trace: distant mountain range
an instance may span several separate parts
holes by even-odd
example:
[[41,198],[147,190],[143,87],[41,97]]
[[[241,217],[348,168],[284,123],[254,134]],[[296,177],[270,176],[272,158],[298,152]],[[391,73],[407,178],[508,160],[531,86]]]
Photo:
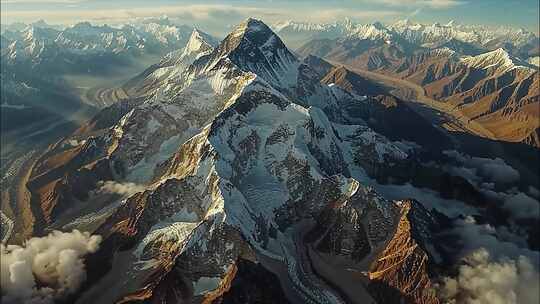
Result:
[[182,48],[188,41],[192,28],[187,26],[176,26],[162,20],[158,23],[150,22],[129,24],[116,28],[107,25],[99,26],[84,22],[62,29],[52,28],[43,23],[35,23],[18,30],[10,30],[10,26],[2,34],[2,61],[6,64],[23,64],[39,70],[52,71],[56,70],[64,72],[87,72],[88,70],[113,68],[132,60],[129,56],[148,54],[164,55],[168,52]]
[[166,18],[159,19],[145,19],[119,27],[99,26],[84,22],[63,28],[49,25],[42,20],[31,24],[13,24],[2,28],[0,54],[2,89],[1,103],[3,107],[2,116],[2,127],[3,131],[19,128],[40,120],[63,117],[68,118],[81,108],[101,105],[90,105],[79,102],[78,89],[68,82],[69,76],[113,78],[120,71],[127,70],[154,60],[166,54],[183,48],[187,43],[193,28],[188,26],[175,26]]
[[[409,21],[401,21],[389,26],[385,26],[379,23],[368,25],[358,25],[350,23],[325,25],[310,25],[294,23],[283,23],[276,27],[285,38],[292,33],[314,37],[296,50],[302,56],[314,55],[355,68],[382,73],[410,81],[423,87],[426,95],[437,100],[447,103],[465,116],[486,128],[489,137],[501,140],[526,143],[539,147],[538,137],[540,125],[539,106],[539,77],[538,66],[533,65],[538,61],[538,37],[532,33],[522,30],[458,25],[454,23],[426,25],[415,24]],[[320,36],[327,36],[329,28],[340,29],[338,37],[328,38],[316,38]]]
[[419,48],[433,49],[437,48],[448,47],[464,55],[476,55],[483,52],[503,48],[512,55],[526,60],[540,55],[539,39],[537,35],[524,29],[517,29],[505,27],[491,27],[479,25],[462,25],[452,21],[446,24],[421,24],[406,20],[399,21],[393,24],[385,25],[378,22],[371,24],[361,24],[348,20],[341,22],[321,24],[305,23],[291,21],[279,22],[273,25],[274,30],[289,44],[293,45],[297,48],[311,41],[319,44],[323,41],[334,41],[339,44],[343,44],[350,40],[365,40],[380,41],[404,51],[415,51]]

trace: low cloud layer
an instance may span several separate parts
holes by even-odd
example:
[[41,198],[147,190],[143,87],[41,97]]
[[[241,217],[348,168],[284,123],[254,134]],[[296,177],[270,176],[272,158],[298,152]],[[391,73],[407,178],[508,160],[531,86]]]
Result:
[[506,226],[501,226],[496,228],[488,224],[479,224],[472,216],[468,216],[463,219],[459,219],[454,222],[454,227],[448,232],[460,240],[461,244],[461,252],[458,253],[459,257],[464,257],[477,250],[483,248],[489,252],[493,258],[498,259],[506,258],[517,259],[521,256],[528,257],[537,268],[540,257],[540,252],[528,249],[524,238],[512,232]]
[[520,173],[505,162],[505,161],[499,158],[491,159],[489,158],[473,157],[472,157],[453,150],[444,152],[447,156],[453,158],[460,166],[453,168],[453,172],[473,182],[498,183],[508,184],[517,182],[520,178]]
[[537,200],[521,192],[520,193],[509,195],[506,198],[503,207],[512,213],[513,217],[520,219],[538,219],[540,216],[540,205]]
[[129,182],[122,183],[114,181],[107,181],[99,183],[97,192],[106,193],[113,193],[122,195],[126,196],[130,196],[136,193],[145,191],[145,187],[141,185]]
[[459,266],[458,275],[454,278],[444,278],[440,291],[441,297],[449,303],[480,304],[535,304],[540,302],[540,283],[538,270],[535,268],[527,257],[520,256],[516,259],[502,259],[497,261],[493,261],[489,252],[486,249],[482,248],[470,254],[470,255],[463,260],[463,264]]
[[55,231],[47,236],[31,238],[22,246],[0,244],[0,254],[2,297],[3,303],[22,303],[45,304],[53,303],[57,299],[61,299],[77,291],[86,278],[86,272],[83,259],[86,254],[97,252],[102,237],[96,235],[92,236],[88,233],[75,230],[70,233]]
[[476,209],[460,201],[452,199],[445,199],[440,196],[439,193],[430,189],[422,188],[418,188],[408,183],[401,185],[397,185],[389,184],[385,185],[379,184],[374,181],[372,183],[379,193],[383,194],[385,198],[392,200],[399,200],[407,198],[412,198],[417,200],[429,209],[433,208],[443,213],[448,216],[453,217],[463,214],[477,214]]
[[516,185],[520,180],[520,176],[519,172],[499,158],[492,159],[488,158],[472,157],[456,151],[445,151],[444,153],[449,157],[455,160],[458,165],[452,166],[446,166],[445,168],[450,174],[463,177],[476,186],[478,190],[484,194],[489,201],[495,203],[499,207],[509,212],[512,218],[517,220],[524,219],[536,219],[540,217],[540,203],[538,202],[539,192],[535,187],[529,186],[527,193],[521,192],[517,189]]

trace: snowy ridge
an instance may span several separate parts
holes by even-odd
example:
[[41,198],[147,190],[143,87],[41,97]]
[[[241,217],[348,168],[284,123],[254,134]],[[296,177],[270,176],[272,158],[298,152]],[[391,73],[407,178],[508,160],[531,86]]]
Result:
[[[324,210],[346,208],[355,224],[342,233],[362,236],[370,246],[369,251],[380,248],[392,233],[396,224],[397,206],[362,184],[366,170],[391,167],[406,160],[408,155],[384,137],[357,121],[353,123],[345,118],[343,102],[362,103],[367,98],[349,94],[335,86],[330,87],[320,83],[316,72],[296,59],[279,38],[261,21],[249,19],[237,27],[211,52],[196,59],[176,78],[158,82],[156,91],[122,118],[106,137],[109,152],[106,156],[118,170],[118,179],[147,185],[146,193],[133,195],[104,227],[122,227],[122,223],[130,223],[129,229],[124,232],[129,239],[133,230],[137,232],[134,249],[130,253],[134,271],[129,275],[142,276],[151,271],[164,277],[174,264],[190,265],[179,268],[194,286],[196,301],[203,301],[206,295],[216,292],[242,254],[251,250],[257,256],[274,261],[286,269],[279,281],[288,285],[305,303],[339,303],[344,301],[317,276],[306,261],[302,247],[297,245],[306,232],[301,227],[316,219]],[[350,259],[352,252],[344,252],[344,258]]]
[[207,64],[204,69],[211,70],[231,62],[244,71],[250,71],[274,85],[284,88],[288,88],[295,83],[298,72],[299,61],[294,56],[286,47],[276,34],[272,32],[268,26],[258,20],[250,18],[236,27],[224,40],[216,50],[211,54]]
[[393,40],[393,35],[390,30],[386,29],[381,23],[375,23],[373,24],[361,25],[357,25],[351,32],[348,37],[353,37],[361,39],[378,40],[384,40],[389,42]]
[[286,41],[291,40],[297,41],[300,37],[304,37],[303,44],[312,39],[327,39],[348,38],[367,39],[376,41],[380,40],[388,43],[397,42],[405,42],[420,47],[435,48],[452,41],[456,41],[462,44],[468,44],[472,47],[490,50],[500,47],[504,47],[513,54],[522,56],[532,46],[537,45],[538,37],[533,33],[525,30],[505,27],[493,27],[477,25],[465,25],[452,21],[445,24],[436,23],[430,24],[420,24],[407,19],[384,25],[378,22],[371,24],[364,24],[351,21],[315,24],[290,21],[276,23],[273,27]]
[[197,54],[197,58],[208,53],[208,50],[212,50],[219,42],[216,39],[209,35],[196,29],[194,29],[186,45],[183,50],[183,56],[187,56],[191,54],[196,53]]
[[37,63],[48,60],[57,56],[84,55],[107,53],[119,54],[123,53],[138,54],[144,52],[159,52],[163,50],[170,50],[182,48],[187,41],[192,28],[185,26],[176,26],[167,24],[149,23],[140,23],[123,26],[119,28],[108,26],[99,26],[93,25],[88,22],[81,22],[60,30],[49,27],[44,27],[38,23],[29,25],[19,31],[7,31],[2,34],[2,40],[6,39],[13,44],[10,51],[1,55],[10,58],[10,62],[17,60],[27,60]]
[[185,47],[181,49],[173,51],[165,56],[160,63],[161,66],[183,65],[185,67],[190,64],[197,59],[202,56],[211,53],[215,46],[217,46],[219,43],[215,38],[197,29],[194,29]]
[[499,72],[505,72],[511,70],[515,68],[519,68],[534,71],[528,67],[518,64],[522,63],[519,59],[512,58],[504,49],[500,48],[499,49],[476,56],[473,56],[462,58],[461,61],[468,66],[473,68],[482,69],[487,69],[491,68]]

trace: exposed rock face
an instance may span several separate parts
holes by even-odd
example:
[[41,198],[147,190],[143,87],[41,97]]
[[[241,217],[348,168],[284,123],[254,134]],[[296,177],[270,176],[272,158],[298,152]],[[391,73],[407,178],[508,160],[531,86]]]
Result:
[[359,76],[359,75],[351,72],[343,67],[338,67],[327,73],[325,77],[321,81],[322,83],[330,85],[330,84],[334,84],[339,86],[343,89],[349,92],[359,95],[378,95],[384,93],[384,91],[379,85]]
[[[510,55],[507,51],[501,48],[488,52],[481,53],[476,51],[459,52],[447,46],[428,50],[420,49],[409,51],[397,44],[386,44],[378,40],[359,41],[348,38],[337,41],[327,41],[328,47],[321,46],[319,41],[314,41],[299,50],[301,54],[313,54],[361,69],[371,70],[401,78],[421,86],[428,97],[447,103],[457,112],[485,128],[493,139],[515,142],[535,143],[527,138],[532,132],[540,126],[539,113],[539,93],[540,78],[538,70],[526,62]],[[351,86],[344,81],[337,81],[344,72],[329,76],[329,81],[343,82],[343,88]],[[468,53],[475,56],[462,56]]]
[[[345,262],[335,268],[348,274],[350,266],[360,273],[368,273],[371,261],[394,239],[403,239],[401,225],[404,207],[385,199],[361,183],[366,174],[399,168],[409,156],[385,137],[372,130],[359,118],[350,117],[345,104],[364,102],[365,98],[340,88],[320,83],[322,66],[318,70],[297,59],[262,21],[247,19],[210,52],[197,58],[177,76],[162,83],[141,102],[135,104],[113,126],[94,135],[73,150],[52,152],[42,160],[39,173],[45,181],[54,179],[67,186],[56,191],[62,198],[73,192],[72,178],[79,176],[84,168],[91,170],[93,180],[113,180],[117,182],[134,182],[147,189],[124,197],[104,211],[96,211],[97,217],[85,219],[96,226],[95,232],[105,237],[98,256],[110,263],[112,269],[80,296],[79,303],[128,303],[142,301],[153,303],[233,303],[248,299],[267,302],[284,298],[291,302],[310,303],[344,303],[355,294],[362,300],[373,301],[366,274],[358,275],[356,288],[336,289],[336,281],[324,271],[334,257]],[[411,243],[427,239],[427,232],[416,218],[408,222],[410,231],[421,231],[409,237]],[[427,278],[427,270],[421,262],[394,270],[413,273],[415,278]],[[404,274],[395,286],[420,300],[419,291],[411,289],[409,280]],[[274,274],[278,282],[265,286],[265,280],[253,273],[253,268]],[[377,96],[374,100],[384,107],[395,107],[398,101]],[[60,175],[53,170],[55,159],[62,168]],[[249,294],[239,289],[238,284],[247,284]],[[79,190],[77,199],[84,200],[85,191]],[[417,206],[411,203],[407,211],[415,213]],[[276,292],[272,299],[265,287]],[[51,220],[62,214],[50,214]]]
[[332,70],[334,69],[334,66],[328,62],[321,58],[316,56],[310,55],[309,55],[304,58],[303,62],[313,70],[317,72],[321,79],[325,76]]
[[494,138],[502,140],[519,142],[524,140],[534,130],[539,127],[539,115],[538,110],[540,99],[539,95],[540,75],[538,71],[527,66],[521,66],[521,61],[510,57],[502,48],[495,51],[456,61],[453,57],[443,58],[415,66],[415,70],[408,70],[402,76],[424,86],[427,94],[435,98],[451,103],[461,112],[472,120],[476,121],[493,133]]
[[537,128],[529,134],[523,141],[525,143],[532,146],[540,148],[540,128]]
[[431,245],[430,233],[437,224],[425,210],[414,201],[397,202],[401,209],[398,223],[395,233],[384,249],[371,264],[369,273],[370,281],[369,288],[380,303],[395,303],[403,301],[407,303],[440,303],[436,296],[433,284],[429,276],[429,264],[432,260],[426,247]]

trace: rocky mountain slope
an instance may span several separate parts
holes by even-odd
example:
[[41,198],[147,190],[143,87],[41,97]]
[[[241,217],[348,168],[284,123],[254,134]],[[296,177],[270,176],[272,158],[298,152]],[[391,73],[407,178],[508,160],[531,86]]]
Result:
[[[487,129],[493,139],[515,142],[523,142],[535,145],[535,135],[539,126],[538,106],[538,93],[539,77],[538,68],[511,54],[517,54],[514,49],[510,51],[500,48],[490,51],[486,44],[491,43],[493,39],[506,39],[518,45],[533,43],[538,39],[532,35],[522,35],[523,31],[513,34],[503,31],[489,34],[455,32],[455,25],[425,27],[408,23],[399,23],[389,29],[381,27],[380,33],[384,32],[391,36],[385,37],[378,34],[371,38],[350,36],[344,38],[312,40],[298,50],[301,55],[311,54],[358,69],[374,71],[406,80],[423,87],[426,95],[436,100],[449,104],[448,107]],[[443,37],[450,39],[442,42]]]
[[525,141],[539,126],[539,91],[540,79],[538,70],[512,57],[502,49],[475,56],[460,58],[430,53],[417,56],[418,60],[412,60],[403,64],[390,72],[423,86],[427,94],[436,99],[449,103],[472,120],[477,121],[491,131],[495,138],[507,141]]
[[[234,287],[240,282],[250,281],[251,295],[264,303],[273,303],[266,290],[274,290],[277,297],[300,303],[391,303],[398,298],[406,302],[439,303],[434,294],[426,291],[432,286],[429,264],[435,248],[423,245],[431,239],[425,222],[433,217],[417,203],[387,200],[366,184],[369,175],[403,168],[412,157],[397,145],[371,129],[362,116],[355,115],[365,102],[367,111],[372,103],[392,107],[391,96],[370,97],[355,85],[362,80],[342,69],[334,69],[322,60],[312,58],[302,61],[295,57],[276,34],[261,21],[249,19],[239,25],[217,46],[195,31],[192,36],[202,48],[199,54],[173,64],[187,67],[165,81],[159,79],[152,90],[139,99],[106,109],[90,126],[59,143],[43,156],[33,169],[28,186],[37,207],[34,229],[38,233],[46,227],[81,225],[104,237],[101,248],[88,262],[92,282],[79,294],[77,303],[132,303],[142,301],[161,303],[240,301],[246,295]],[[105,182],[124,185],[122,193],[105,193],[100,186]],[[275,276],[279,283],[263,284],[253,269]],[[390,251],[399,254],[399,259],[386,259]],[[108,271],[94,265],[108,265]],[[65,145],[75,139],[76,145]]]
[[171,52],[165,55],[158,64],[153,65],[126,83],[123,87],[132,96],[152,94],[154,91],[165,83],[170,82],[174,83],[188,65],[203,55],[208,55],[220,43],[217,39],[197,29],[194,29],[185,47]]

